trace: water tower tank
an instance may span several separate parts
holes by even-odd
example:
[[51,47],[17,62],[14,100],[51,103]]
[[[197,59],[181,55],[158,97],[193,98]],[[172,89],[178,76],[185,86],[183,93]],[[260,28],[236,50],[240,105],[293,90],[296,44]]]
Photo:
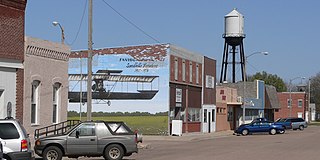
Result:
[[229,14],[225,15],[225,30],[224,37],[245,37],[244,30],[244,16],[241,14],[235,9],[233,9]]

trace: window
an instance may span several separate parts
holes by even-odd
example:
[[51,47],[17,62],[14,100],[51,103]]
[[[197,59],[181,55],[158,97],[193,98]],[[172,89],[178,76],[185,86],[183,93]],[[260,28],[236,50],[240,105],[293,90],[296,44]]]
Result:
[[188,108],[188,121],[191,122],[199,122],[200,120],[200,109],[198,108]]
[[59,84],[61,83],[55,83],[53,86],[53,103],[52,118],[52,123],[57,123],[58,121],[58,112],[59,104],[60,94],[59,89],[61,85]]
[[196,68],[196,84],[199,84],[199,65],[197,63]]
[[79,136],[95,136],[95,124],[84,124],[82,125],[75,131],[69,136],[71,136],[75,137],[76,136],[76,132],[79,132]]
[[[298,118],[302,118],[303,117],[303,113],[301,112],[297,112],[297,114]],[[297,119],[296,122],[299,122]]]
[[[291,101],[290,101],[290,99],[287,99],[287,106],[288,106],[288,109],[291,106],[292,103],[292,98]],[[291,102],[291,103],[290,102]]]
[[109,128],[110,128],[111,132],[113,132],[115,134],[129,134],[133,132],[126,126],[122,123],[118,123],[114,122],[116,123],[106,123]]
[[298,107],[301,108],[303,104],[303,103],[302,99],[299,99],[298,102]]
[[175,58],[174,67],[174,79],[177,80],[178,80],[178,60],[179,59]]
[[39,87],[40,81],[35,80],[35,81],[32,82],[31,97],[31,124],[37,124],[38,120],[38,112],[37,114],[38,110],[39,94]]
[[183,60],[182,67],[182,80],[185,81],[186,79],[186,67],[185,60]]
[[207,109],[204,109],[204,123],[207,123]]
[[189,71],[190,83],[192,83],[193,75],[192,77],[193,71],[192,73],[193,69],[192,70],[193,66],[192,68],[192,62],[190,62]]
[[17,129],[14,124],[10,123],[1,123],[0,126],[0,138],[5,140],[6,139],[18,139],[20,136]]
[[212,122],[215,122],[215,109],[212,109]]
[[[215,84],[214,80],[214,77],[210,75],[206,75],[206,88],[214,88],[214,82]],[[221,95],[221,90],[220,93]]]

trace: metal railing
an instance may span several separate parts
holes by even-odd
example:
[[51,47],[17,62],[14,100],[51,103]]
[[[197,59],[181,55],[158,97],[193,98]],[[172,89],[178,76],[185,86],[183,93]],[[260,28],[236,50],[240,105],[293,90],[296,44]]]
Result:
[[55,124],[41,128],[37,129],[35,129],[34,136],[35,139],[42,138],[40,137],[45,137],[51,135],[63,134],[64,133],[80,122],[80,120],[68,120],[57,124]]

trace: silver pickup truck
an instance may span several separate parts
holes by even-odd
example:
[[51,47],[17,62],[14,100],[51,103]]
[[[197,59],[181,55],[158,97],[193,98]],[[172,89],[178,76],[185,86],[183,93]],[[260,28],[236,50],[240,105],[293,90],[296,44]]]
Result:
[[67,131],[63,133],[51,135],[46,135],[45,137],[39,138],[35,141],[35,145],[34,150],[37,155],[41,156],[45,160],[61,160],[63,156],[67,156],[71,158],[76,158],[80,156],[94,157],[98,157],[102,156],[108,160],[119,160],[123,158],[123,156],[129,156],[133,153],[137,153],[138,151],[137,143],[142,142],[142,136],[131,130],[125,123],[121,122],[90,121],[88,122],[81,122],[72,128]]

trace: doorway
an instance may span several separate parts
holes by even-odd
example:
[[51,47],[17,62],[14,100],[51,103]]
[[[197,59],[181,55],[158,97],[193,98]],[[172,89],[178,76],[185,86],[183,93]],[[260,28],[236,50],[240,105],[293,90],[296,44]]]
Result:
[[207,133],[215,132],[216,128],[216,106],[214,105],[203,105],[202,114],[202,132]]

